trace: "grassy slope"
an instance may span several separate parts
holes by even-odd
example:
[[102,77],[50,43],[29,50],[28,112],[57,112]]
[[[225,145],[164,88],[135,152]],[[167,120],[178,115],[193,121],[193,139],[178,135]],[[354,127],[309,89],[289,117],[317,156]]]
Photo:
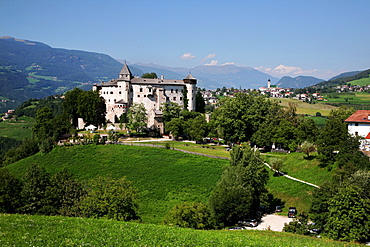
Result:
[[358,80],[350,81],[349,83],[352,85],[356,85],[363,86],[370,85],[370,77],[366,78],[363,78]]
[[297,103],[298,104],[297,109],[297,114],[301,114],[316,115],[317,112],[319,112],[324,116],[328,116],[331,110],[336,108],[336,107],[324,104],[324,103],[309,104],[298,100],[285,98],[277,99],[275,99],[279,102],[281,101],[280,105],[287,106],[289,102]]
[[56,148],[51,153],[45,154],[38,154],[20,161],[7,167],[19,176],[23,174],[26,168],[29,164],[34,163],[44,166],[48,172],[54,173],[66,167],[76,178],[83,179],[90,179],[98,176],[127,177],[139,191],[140,207],[140,214],[144,222],[149,223],[159,223],[167,212],[176,204],[183,201],[190,201],[205,202],[209,194],[219,179],[222,172],[222,167],[228,164],[228,160],[213,159],[201,156],[186,154],[181,152],[159,148],[113,145],[99,146],[90,145],[86,146],[78,146],[66,148]]
[[[205,202],[210,192],[214,187],[221,175],[223,166],[227,165],[228,161],[187,154],[176,151],[158,148],[114,145],[100,146],[89,145],[55,149],[49,154],[40,154],[27,158],[9,166],[11,170],[19,176],[23,174],[27,166],[32,163],[43,165],[49,172],[53,173],[65,168],[72,172],[78,179],[89,179],[100,175],[118,177],[125,176],[134,183],[135,187],[139,190],[141,215],[145,223],[158,223],[173,205],[182,201],[192,201]],[[285,202],[284,215],[289,206],[295,206],[301,211],[308,211],[310,206],[311,198],[314,188],[310,186],[282,177],[274,177],[272,172],[268,186],[269,191]],[[292,176],[312,183],[319,184],[330,174],[325,170],[319,168],[316,160],[305,160],[300,152],[282,155],[276,154],[283,159],[285,165],[283,170]],[[181,142],[173,142],[175,147],[182,147],[193,151],[209,153],[218,156],[225,156],[230,155],[222,148],[218,149],[202,148],[198,145],[192,144],[186,146]],[[270,155],[264,156],[268,160]]]
[[32,118],[23,116],[18,119],[18,121],[12,121],[14,120],[0,122],[0,135],[3,137],[7,137],[15,139],[20,141],[31,137],[32,133],[32,128],[35,122],[36,121]]
[[204,231],[148,224],[142,224],[105,220],[100,220],[77,218],[37,216],[17,215],[8,215],[0,214],[0,232],[1,236],[0,241],[0,246],[233,246],[333,246],[361,246],[357,244],[320,239],[294,234],[274,232],[270,231],[256,231],[252,230],[238,231]]

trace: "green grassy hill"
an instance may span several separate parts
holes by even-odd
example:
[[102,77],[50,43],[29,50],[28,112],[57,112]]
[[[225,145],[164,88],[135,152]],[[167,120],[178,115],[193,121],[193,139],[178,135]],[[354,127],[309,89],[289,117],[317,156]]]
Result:
[[362,246],[358,244],[334,241],[309,237],[301,235],[268,231],[257,231],[253,230],[235,231],[229,231],[225,230],[217,231],[209,231],[170,227],[161,225],[131,223],[109,220],[101,220],[81,218],[54,217],[48,216],[11,215],[0,214],[0,227],[1,231],[0,246],[131,246],[228,246],[232,247],[241,246],[325,246],[334,246],[338,247],[345,246]]
[[[218,159],[184,153],[177,151],[162,148],[113,145],[98,146],[92,145],[85,146],[63,147],[56,148],[49,154],[38,154],[10,165],[8,169],[20,177],[30,164],[34,163],[45,167],[48,172],[54,173],[65,168],[74,174],[76,178],[84,180],[93,178],[97,176],[110,176],[116,178],[125,176],[134,183],[134,187],[139,191],[140,215],[145,223],[160,223],[163,217],[175,204],[185,201],[205,202],[219,179],[221,175],[223,167],[229,164],[227,160]],[[272,172],[268,184],[268,188],[271,193],[285,202],[285,210],[290,206],[295,206],[301,211],[308,211],[314,187],[309,186],[283,177],[274,177]],[[309,182],[319,184],[330,174],[326,171],[318,168],[316,160],[305,160],[302,153],[294,153],[279,156],[284,160],[284,171],[290,175]],[[225,151],[221,149],[200,148],[202,145],[192,145],[186,146],[182,143],[176,142],[177,148],[190,148],[195,151],[221,156],[226,156]]]
[[114,145],[97,146],[93,145],[86,146],[77,146],[65,148],[64,147],[56,148],[51,152],[47,154],[39,154],[26,158],[7,167],[18,176],[22,175],[30,164],[35,163],[45,167],[48,172],[54,173],[65,168],[73,174],[76,178],[84,180],[93,178],[97,176],[110,176],[114,178],[125,176],[132,182],[139,193],[139,200],[140,208],[139,213],[145,223],[160,223],[164,215],[176,204],[184,201],[205,202],[214,187],[219,179],[222,172],[222,167],[228,164],[227,160],[216,159],[199,156],[161,148]]

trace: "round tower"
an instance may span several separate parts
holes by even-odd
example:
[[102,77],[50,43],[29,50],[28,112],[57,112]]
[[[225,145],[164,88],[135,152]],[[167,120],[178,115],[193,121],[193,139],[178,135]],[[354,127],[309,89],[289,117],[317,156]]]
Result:
[[195,111],[195,106],[196,106],[195,102],[196,96],[196,87],[197,79],[195,78],[189,73],[189,75],[184,79],[183,80],[187,89],[188,108],[189,111]]

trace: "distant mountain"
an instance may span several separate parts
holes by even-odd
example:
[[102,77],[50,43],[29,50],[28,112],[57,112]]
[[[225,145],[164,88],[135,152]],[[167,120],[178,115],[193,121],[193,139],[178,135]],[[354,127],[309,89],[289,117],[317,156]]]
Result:
[[[99,82],[103,80],[109,80],[113,78],[117,78],[119,72],[123,65],[111,57],[107,55],[99,53],[53,48],[45,44],[38,42],[17,39],[10,37],[0,37],[0,100],[0,112],[19,105],[24,101],[30,98],[43,98],[47,96],[62,93],[75,87],[79,87],[83,89],[91,89],[93,83]],[[141,72],[133,68],[133,72],[139,73]]]
[[293,78],[289,76],[285,76],[281,78],[276,85],[280,86],[278,87],[289,88],[302,88],[311,86],[323,81],[325,81],[324,80],[309,76],[300,76]]
[[352,76],[343,77],[339,77],[339,75],[337,78],[329,80],[330,81],[324,81],[317,84],[316,86],[320,87],[323,86],[329,86],[331,87],[339,85],[343,85],[352,81],[357,80],[364,78],[369,78],[370,74],[370,69],[363,71],[356,74]]
[[362,71],[353,71],[351,72],[345,72],[333,77],[330,79],[329,80],[329,81],[334,80],[340,78],[347,77],[351,77],[356,75],[360,73]]
[[181,68],[174,68],[156,65],[154,64],[143,64],[139,63],[130,65],[142,70],[145,73],[155,72],[158,76],[163,75],[167,78],[174,79],[185,78],[190,73],[198,79],[198,87],[210,89],[222,88],[224,86],[228,88],[232,87],[237,88],[252,88],[256,89],[262,86],[267,86],[268,78],[275,84],[279,79],[252,68],[232,65],[214,66],[197,66],[191,69]]

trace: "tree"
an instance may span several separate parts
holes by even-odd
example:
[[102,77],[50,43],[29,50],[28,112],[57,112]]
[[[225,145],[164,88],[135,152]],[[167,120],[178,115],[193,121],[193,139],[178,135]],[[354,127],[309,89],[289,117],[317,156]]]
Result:
[[211,216],[211,214],[206,204],[193,202],[186,202],[184,203],[175,205],[171,211],[164,217],[164,223],[170,225],[188,228],[201,229],[212,229],[216,226]]
[[183,135],[184,131],[184,123],[182,119],[178,118],[175,118],[171,120],[171,121],[166,124],[166,131],[169,131],[174,138],[177,139],[181,136]]
[[53,119],[54,117],[52,112],[50,108],[48,107],[43,107],[37,111],[35,119],[36,121],[35,125],[33,129],[34,136],[36,140],[38,143],[40,151],[45,153],[51,151],[53,147],[55,140],[56,142],[57,137],[55,133],[56,129],[56,127],[53,123]]
[[19,207],[20,201],[21,181],[19,180],[7,170],[8,169],[3,168],[0,173],[0,213],[15,213],[18,207]]
[[80,117],[78,111],[78,99],[83,92],[84,91],[79,88],[73,88],[75,89],[66,92],[64,96],[65,96],[65,98],[63,102],[63,109],[64,113],[70,120],[74,128],[77,128],[78,124],[78,118]]
[[23,204],[21,208],[20,207],[20,212],[28,214],[48,214],[50,209],[45,201],[47,201],[46,192],[48,188],[51,184],[50,179],[50,174],[46,172],[44,168],[34,164],[31,164],[22,179],[23,181],[23,185],[22,189],[21,194],[23,200]]
[[207,122],[204,115],[200,115],[196,117],[196,118],[188,120],[187,123],[187,131],[191,139],[197,141],[202,141],[207,135],[207,131],[208,127]]
[[205,113],[205,103],[202,93],[198,91],[196,94],[196,103],[195,110],[196,112]]
[[[355,110],[351,108],[341,107],[338,109],[331,111],[329,118],[324,127],[321,131],[318,137],[317,142],[317,150],[323,163],[327,165],[332,164],[336,161],[338,157],[336,154],[340,149],[344,148],[348,145],[348,141],[351,142],[351,138],[348,132],[347,125],[344,120],[350,116]],[[357,152],[358,144],[356,150]]]
[[280,108],[277,103],[269,100],[266,97],[262,96],[256,92],[252,92],[248,94],[242,93],[238,93],[232,98],[225,98],[225,100],[221,102],[219,108],[215,109],[211,117],[212,124],[220,133],[220,137],[224,139],[228,142],[244,142],[249,141],[252,136],[258,129],[261,124],[266,120],[268,115]]
[[309,156],[310,153],[315,151],[315,147],[313,143],[306,141],[304,141],[301,145],[301,151],[307,155],[308,158]]
[[370,240],[370,234],[369,230],[370,226],[370,200],[362,197],[363,189],[356,186],[345,186],[339,190],[339,192],[328,202],[328,210],[329,210],[327,223],[325,227],[325,235],[335,240],[348,241],[365,242]]
[[99,92],[97,91],[83,91],[83,92],[79,94],[78,99],[77,112],[79,116],[83,118],[84,122],[88,125],[92,124],[98,126],[102,126],[104,125],[106,121],[105,117],[106,111],[105,101],[104,98],[100,97]]
[[274,157],[270,159],[270,162],[271,168],[275,170],[275,174],[280,174],[280,172],[283,166],[283,160],[282,160],[278,158]]
[[89,181],[89,183],[86,196],[82,200],[80,204],[81,216],[95,218],[103,218],[126,221],[135,220],[139,220],[138,212],[138,208],[136,190],[132,187],[132,183],[124,177],[119,179],[105,178],[101,176]]
[[128,114],[127,112],[128,117],[128,121],[127,126],[130,130],[134,130],[138,132],[141,132],[147,125],[146,121],[147,121],[146,111],[145,107],[143,103],[137,104],[139,103],[134,103],[129,109]]
[[266,191],[265,186],[268,179],[268,173],[263,163],[259,158],[259,154],[248,147],[244,147],[234,146],[230,154],[231,156],[230,166],[226,167],[219,182],[209,198],[209,205],[212,215],[220,225],[233,225],[239,220],[252,217],[256,217],[256,213],[260,205],[260,198]]
[[143,78],[154,79],[158,78],[157,74],[154,72],[150,73],[144,73],[141,77]]
[[180,117],[180,113],[182,110],[181,106],[178,104],[174,102],[169,102],[171,103],[164,103],[161,107],[160,109],[162,110],[163,115],[162,115],[164,123],[170,122],[173,118],[178,118]]

